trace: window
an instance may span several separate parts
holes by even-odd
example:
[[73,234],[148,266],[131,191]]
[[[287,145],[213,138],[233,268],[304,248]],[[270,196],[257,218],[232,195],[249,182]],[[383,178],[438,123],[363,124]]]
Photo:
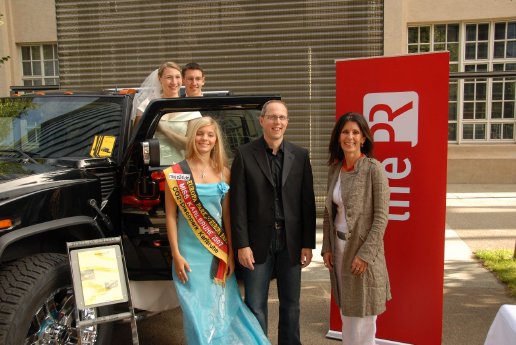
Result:
[[22,78],[24,87],[25,86],[58,85],[59,81],[58,59],[57,52],[57,45],[53,44],[45,44],[41,45],[21,46],[22,66]]
[[[99,135],[120,137],[120,126],[122,114],[123,97],[77,95],[73,97],[65,96],[23,97],[13,99],[0,99],[0,102],[14,102],[19,104],[16,108],[17,112],[8,117],[0,118],[0,124],[4,134],[0,139],[0,150],[18,149],[24,151],[30,151],[46,158],[73,157],[89,157],[94,137]],[[113,149],[118,152],[118,142]],[[115,158],[116,153],[112,153]]]
[[465,60],[483,60],[488,59],[488,48],[489,26],[488,24],[466,24],[465,47]]
[[409,42],[408,49],[409,53],[413,53],[430,52],[430,26],[422,26],[420,27],[413,27],[409,28],[408,36]]
[[[473,72],[516,71],[516,21],[505,21],[503,22],[456,23],[414,26],[408,28],[408,53],[416,53],[430,51],[450,51],[450,72]],[[450,80],[449,89],[448,128],[448,141],[453,142],[515,142],[515,108],[516,98],[515,91],[516,77],[484,77],[455,80]]]
[[494,30],[494,59],[512,58],[516,58],[516,22],[508,22],[504,23],[496,23]]

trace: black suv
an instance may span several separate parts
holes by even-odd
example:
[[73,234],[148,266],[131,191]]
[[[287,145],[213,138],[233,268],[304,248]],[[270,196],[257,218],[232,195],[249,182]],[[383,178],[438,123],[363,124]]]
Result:
[[[133,94],[98,94],[58,92],[0,99],[0,344],[10,345],[29,344],[78,344],[80,335],[82,344],[110,344],[111,328],[108,324],[86,328],[79,335],[75,323],[75,307],[66,242],[121,236],[130,282],[131,300],[136,309],[158,312],[178,306],[171,279],[171,255],[166,233],[163,191],[165,182],[160,163],[160,144],[155,135],[161,116],[168,113],[197,111],[217,119],[223,129],[229,151],[262,135],[258,117],[263,103],[278,96],[222,96],[155,100],[150,103],[137,126],[133,128],[130,120]],[[91,318],[107,313],[106,307],[85,309],[80,319]]]

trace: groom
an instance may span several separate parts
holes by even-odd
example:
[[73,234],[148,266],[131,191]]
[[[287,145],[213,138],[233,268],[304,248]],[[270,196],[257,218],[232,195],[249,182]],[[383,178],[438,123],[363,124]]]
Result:
[[274,275],[277,279],[279,302],[279,321],[278,344],[301,344],[299,327],[300,303],[301,269],[309,265],[312,258],[312,250],[315,246],[315,203],[312,172],[307,150],[284,140],[284,136],[288,123],[288,109],[284,102],[272,99],[263,106],[260,121],[263,131],[263,137],[238,148],[231,170],[231,187],[230,191],[232,236],[233,247],[244,270],[243,275],[246,303],[255,315],[266,335],[268,314],[267,303],[270,279]]

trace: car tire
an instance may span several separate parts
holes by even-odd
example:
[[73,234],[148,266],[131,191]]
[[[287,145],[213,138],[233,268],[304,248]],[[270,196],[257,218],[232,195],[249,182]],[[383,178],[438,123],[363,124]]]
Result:
[[[52,253],[44,253],[23,258],[0,266],[0,344],[11,345],[40,343],[63,344],[78,344],[76,324],[75,301],[72,287],[69,261],[67,255]],[[109,345],[113,326],[111,322],[89,328],[83,331],[83,344],[94,345]],[[81,319],[90,318],[108,313],[110,309],[104,308],[95,308],[81,311]]]

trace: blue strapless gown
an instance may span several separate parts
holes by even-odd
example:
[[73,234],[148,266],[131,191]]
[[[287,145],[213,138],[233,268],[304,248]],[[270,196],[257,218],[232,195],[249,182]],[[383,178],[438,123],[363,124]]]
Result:
[[[183,324],[186,340],[189,345],[200,345],[204,344],[217,345],[234,345],[271,344],[263,332],[256,318],[244,303],[234,274],[227,279],[225,287],[215,283],[210,274],[213,256],[199,241],[195,236],[181,212],[178,212],[178,238],[179,250],[190,266],[191,270],[188,274],[188,282],[182,285],[173,268],[172,272],[175,286],[183,313]],[[221,225],[222,212],[221,201],[230,188],[225,182],[206,184],[196,184],[198,195],[204,206]]]

